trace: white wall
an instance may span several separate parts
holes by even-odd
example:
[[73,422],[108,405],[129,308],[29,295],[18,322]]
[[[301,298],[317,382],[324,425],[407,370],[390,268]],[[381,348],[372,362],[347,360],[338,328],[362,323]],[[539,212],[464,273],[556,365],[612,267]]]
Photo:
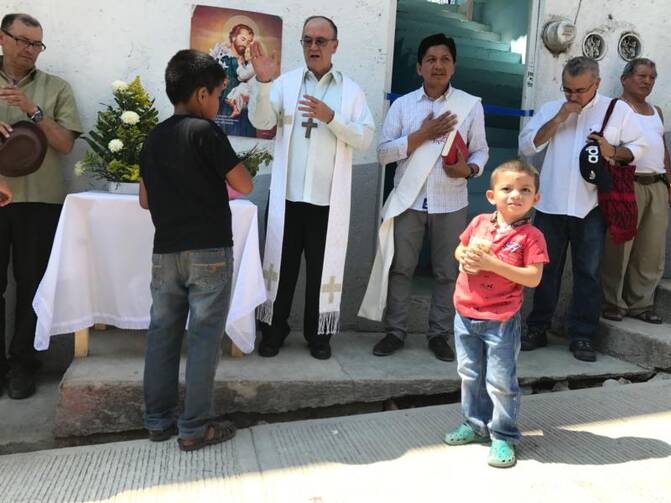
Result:
[[[74,88],[85,130],[92,128],[101,103],[111,102],[110,82],[119,79],[130,80],[139,74],[146,88],[155,98],[161,119],[167,118],[173,110],[164,92],[163,73],[168,60],[176,51],[189,46],[191,12],[195,2],[176,0],[117,0],[113,2],[96,0],[2,0],[0,16],[10,12],[26,12],[38,18],[44,27],[44,41],[48,48],[39,58],[37,67],[65,78]],[[330,0],[248,0],[244,2],[222,1],[202,1],[206,5],[251,10],[281,16],[283,24],[282,70],[289,70],[303,63],[302,49],[299,44],[303,21],[310,15],[321,14],[332,18],[339,28],[340,46],[334,58],[335,65],[359,83],[364,90],[378,127],[383,119],[385,85],[391,73],[395,11],[395,0],[345,0],[337,2]],[[66,177],[72,178],[71,166],[83,155],[85,145],[80,140],[75,151],[66,161]],[[375,140],[367,152],[355,156],[355,164],[375,162]],[[258,140],[233,137],[234,148],[247,148]],[[69,185],[72,190],[89,189],[90,181],[74,179]]]
[[650,58],[657,63],[658,78],[650,101],[662,107],[667,120],[666,129],[671,130],[671,78],[671,4],[665,0],[542,0],[539,21],[539,34],[546,23],[556,18],[566,18],[576,23],[576,38],[568,52],[553,56],[539,40],[537,48],[533,98],[529,106],[536,108],[543,102],[560,98],[561,72],[566,61],[572,57],[582,55],[582,41],[587,34],[597,29],[607,43],[607,53],[599,62],[602,80],[600,92],[609,96],[618,96],[621,92],[619,77],[626,62],[618,55],[617,44],[622,33],[632,31],[637,33],[642,42],[642,51],[641,56]]

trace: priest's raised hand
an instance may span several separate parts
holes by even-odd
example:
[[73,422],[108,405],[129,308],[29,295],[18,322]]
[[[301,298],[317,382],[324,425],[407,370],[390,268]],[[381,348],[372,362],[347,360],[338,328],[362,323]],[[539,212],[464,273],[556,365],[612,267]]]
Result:
[[257,80],[261,82],[269,82],[277,78],[280,74],[280,69],[279,56],[275,50],[273,50],[270,56],[265,55],[261,45],[258,41],[254,41],[250,47],[251,55],[251,62],[255,72]]

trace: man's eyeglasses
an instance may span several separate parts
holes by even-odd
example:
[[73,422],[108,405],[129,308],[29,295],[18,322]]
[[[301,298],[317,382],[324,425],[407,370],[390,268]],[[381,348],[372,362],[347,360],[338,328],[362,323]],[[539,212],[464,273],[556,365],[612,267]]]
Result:
[[568,88],[563,85],[560,86],[561,91],[565,94],[568,95],[579,95],[584,94],[590,91],[591,89],[597,81],[592,82],[587,88],[573,89]]
[[300,44],[306,49],[312,47],[313,43],[319,48],[324,48],[329,42],[337,39],[329,39],[321,37],[314,39],[310,37],[304,37],[300,40]]
[[14,40],[21,48],[26,49],[33,49],[39,51],[37,52],[42,52],[46,50],[46,46],[41,42],[33,42],[24,38],[15,36],[3,29],[1,31]]

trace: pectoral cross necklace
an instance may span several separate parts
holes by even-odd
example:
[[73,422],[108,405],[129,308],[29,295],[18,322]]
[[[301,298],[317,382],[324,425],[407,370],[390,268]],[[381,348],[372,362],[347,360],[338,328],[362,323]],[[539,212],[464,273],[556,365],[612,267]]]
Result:
[[[305,134],[305,138],[310,139],[311,137],[311,132],[313,128],[318,128],[318,122],[315,122],[311,116],[308,121],[301,122],[302,127],[306,128]],[[331,79],[327,85],[325,90],[320,99],[323,102],[326,95],[333,80],[333,76],[331,74]],[[307,88],[306,91],[307,93]]]

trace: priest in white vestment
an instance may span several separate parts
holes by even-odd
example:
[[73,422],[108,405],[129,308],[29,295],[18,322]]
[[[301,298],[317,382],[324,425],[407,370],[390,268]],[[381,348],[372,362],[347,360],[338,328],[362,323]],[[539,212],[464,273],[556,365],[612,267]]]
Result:
[[[378,149],[378,157],[381,165],[398,162],[393,189],[383,208],[383,219],[378,236],[378,250],[359,316],[384,322],[386,334],[372,349],[376,356],[388,356],[402,347],[407,334],[409,299],[413,277],[422,246],[425,230],[429,231],[432,270],[434,278],[427,334],[429,348],[439,360],[452,361],[455,356],[447,341],[453,325],[453,295],[459,268],[453,254],[459,242],[459,236],[466,226],[468,199],[468,180],[482,175],[489,153],[485,136],[484,113],[480,99],[455,88],[449,83],[455,71],[456,47],[453,39],[439,33],[425,38],[418,47],[417,72],[423,79],[422,87],[397,99],[391,106],[385,119]],[[447,158],[444,163],[441,153]]]
[[288,321],[303,253],[306,261],[306,287],[303,331],[312,356],[318,359],[327,359],[331,357],[330,336],[338,331],[340,319],[340,304],[349,227],[351,190],[352,151],[368,148],[374,133],[374,122],[362,90],[355,82],[333,67],[332,58],[338,47],[337,28],[333,21],[323,16],[312,16],[305,21],[301,40],[306,66],[280,75],[277,54],[265,55],[258,41],[252,45],[252,63],[257,77],[253,79],[249,107],[249,119],[257,129],[267,130],[277,126],[271,180],[263,269],[269,300],[258,308],[257,316],[261,322],[262,340],[258,349],[261,356],[271,357],[277,354],[290,331]]

